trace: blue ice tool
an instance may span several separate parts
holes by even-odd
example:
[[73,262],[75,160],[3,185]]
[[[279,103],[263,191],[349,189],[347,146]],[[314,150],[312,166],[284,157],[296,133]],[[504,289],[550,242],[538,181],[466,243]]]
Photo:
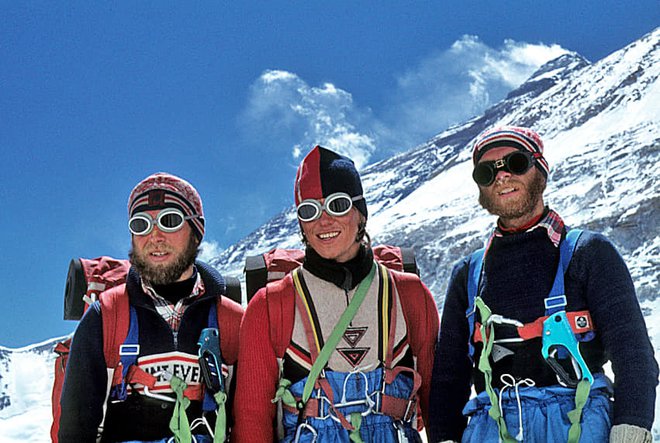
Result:
[[225,390],[224,381],[222,374],[222,359],[219,342],[219,333],[217,328],[206,328],[202,330],[198,343],[199,347],[198,358],[201,370],[202,377],[207,389],[213,393],[216,393]]
[[[566,313],[567,312],[563,310],[550,315],[543,323],[542,354],[544,358],[556,373],[560,381],[567,386],[575,388],[581,380],[588,380],[590,384],[593,384],[594,379],[579,350],[578,342],[570,326]],[[573,379],[556,358],[557,352],[561,348],[567,351],[571,358],[576,377]]]

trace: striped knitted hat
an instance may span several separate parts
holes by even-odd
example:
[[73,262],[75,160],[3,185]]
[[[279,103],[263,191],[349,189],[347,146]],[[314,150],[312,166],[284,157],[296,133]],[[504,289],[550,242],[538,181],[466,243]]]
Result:
[[488,130],[479,135],[473,146],[473,163],[476,164],[483,155],[490,149],[501,147],[510,147],[525,151],[531,152],[536,159],[535,164],[547,179],[549,172],[549,165],[543,155],[544,146],[540,136],[534,131],[528,128],[509,126],[504,126]]
[[[334,193],[343,192],[352,197],[363,196],[362,183],[358,172],[352,160],[321,146],[317,146],[308,153],[299,166],[296,177],[294,191],[295,204],[299,205],[304,199],[320,199],[325,198]],[[354,201],[354,206],[367,218],[367,208],[365,199]]]
[[188,220],[200,243],[205,231],[205,224],[202,201],[196,189],[187,181],[171,174],[160,172],[146,178],[136,185],[130,195],[128,202],[128,210],[129,218],[138,212],[167,208],[175,208],[180,210],[187,216],[199,216]]

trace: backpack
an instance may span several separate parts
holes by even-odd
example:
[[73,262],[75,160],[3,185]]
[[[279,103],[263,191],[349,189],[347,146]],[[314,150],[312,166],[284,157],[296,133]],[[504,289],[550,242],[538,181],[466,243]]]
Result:
[[[130,312],[127,294],[125,294],[125,282],[131,265],[129,261],[104,256],[92,259],[77,258],[71,260],[66,280],[64,303],[64,320],[80,320],[90,305],[98,299],[101,303],[103,315],[104,353],[106,362],[109,368],[117,367],[120,361],[119,349],[129,333],[129,320]],[[52,442],[57,443],[61,412],[60,401],[72,338],[68,338],[55,346],[54,351],[57,355],[54,366],[54,383],[51,397],[53,420],[50,433]],[[209,314],[209,322],[218,327],[218,318],[222,317],[223,321],[232,321],[226,316],[227,311],[233,309],[225,299],[228,298],[240,304],[242,298],[240,284],[238,278],[225,276],[226,296],[221,298],[216,311]],[[122,371],[116,371],[115,382],[121,380]],[[231,350],[232,358],[237,354],[237,349]],[[238,347],[227,343],[227,348]]]
[[[263,254],[250,256],[246,258],[244,271],[245,277],[247,301],[251,299],[261,287],[265,287],[267,283],[279,280],[303,263],[305,255],[304,251],[299,249],[273,249]],[[403,248],[386,245],[380,245],[373,248],[374,258],[390,269],[407,272],[419,275],[419,269],[417,265],[413,248]]]

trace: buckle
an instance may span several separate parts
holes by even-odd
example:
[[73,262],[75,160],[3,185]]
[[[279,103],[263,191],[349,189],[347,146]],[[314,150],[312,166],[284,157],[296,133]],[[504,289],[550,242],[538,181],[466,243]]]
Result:
[[122,356],[135,356],[139,355],[140,349],[140,345],[138,344],[122,344],[124,345],[120,345],[119,351],[119,355]]
[[405,422],[410,422],[414,416],[414,414],[416,411],[417,398],[411,398],[408,402],[404,415],[402,419]]
[[563,307],[567,305],[567,300],[565,295],[560,295],[556,296],[550,297],[544,299],[544,304],[546,309],[550,309]]

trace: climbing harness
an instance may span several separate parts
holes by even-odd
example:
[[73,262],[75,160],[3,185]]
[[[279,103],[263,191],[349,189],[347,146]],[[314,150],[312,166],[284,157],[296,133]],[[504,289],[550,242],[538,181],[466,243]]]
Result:
[[[519,413],[519,432],[515,439],[509,434],[502,412],[501,396],[507,387],[514,386],[519,409],[521,408],[519,400],[518,387],[521,383],[531,386],[528,380],[514,381],[502,380],[505,385],[498,396],[492,386],[492,369],[489,361],[496,343],[506,343],[519,342],[537,337],[542,337],[542,356],[556,373],[559,383],[564,386],[575,388],[575,409],[568,413],[571,424],[568,437],[568,443],[578,443],[581,431],[580,420],[583,409],[587,401],[594,378],[580,352],[576,334],[582,334],[585,341],[593,338],[593,327],[588,311],[566,313],[567,303],[564,288],[564,276],[573,254],[581,230],[570,230],[560,245],[560,260],[551,291],[544,300],[546,315],[531,323],[526,324],[492,313],[479,294],[485,249],[478,250],[471,256],[468,273],[468,306],[467,313],[470,336],[476,342],[483,342],[483,348],[477,366],[484,375],[485,389],[491,404],[489,415],[497,423],[500,440],[507,443],[521,441],[523,436],[522,415]],[[516,327],[518,337],[495,339],[495,324]],[[572,377],[557,360],[570,357],[576,377]],[[482,324],[475,322],[475,311],[479,311]],[[470,359],[474,354],[474,348],[471,339],[469,345]]]
[[[322,347],[320,343],[320,335],[314,326],[310,306],[311,301],[306,295],[306,286],[298,269],[292,273],[296,296],[295,302],[306,333],[312,360],[312,367],[307,377],[293,384],[284,379],[280,380],[274,401],[282,400],[284,412],[285,442],[309,442],[340,441],[361,443],[365,437],[372,441],[418,441],[417,431],[412,428],[411,424],[417,409],[417,392],[421,384],[421,377],[413,369],[402,367],[391,368],[396,325],[396,294],[390,295],[392,280],[385,266],[374,264],[370,273],[359,285],[349,304]],[[373,369],[369,367],[357,367],[349,372],[326,371],[325,367],[328,360],[365,297],[375,275],[379,275],[382,293],[382,312],[393,312],[392,316],[384,315],[383,344],[386,351],[384,366]],[[410,377],[398,376],[408,372]]]

